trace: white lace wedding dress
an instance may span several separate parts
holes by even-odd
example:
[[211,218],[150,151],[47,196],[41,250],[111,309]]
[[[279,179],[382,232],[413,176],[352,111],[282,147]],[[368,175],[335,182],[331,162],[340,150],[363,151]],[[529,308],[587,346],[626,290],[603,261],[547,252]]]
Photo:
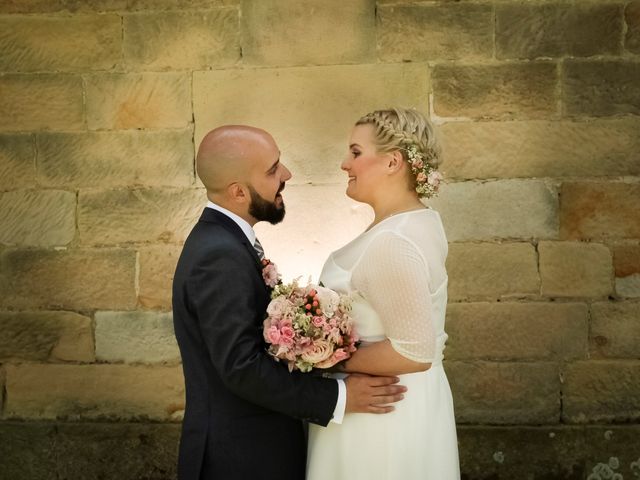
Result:
[[363,344],[389,339],[396,351],[407,358],[433,364],[426,372],[400,375],[401,383],[408,388],[404,399],[397,404],[394,412],[382,415],[368,414],[347,414],[341,425],[330,423],[326,428],[310,424],[307,469],[307,480],[455,480],[460,479],[457,440],[451,391],[442,364],[444,344],[447,338],[444,327],[447,298],[447,276],[445,266],[447,242],[439,214],[430,208],[397,214],[382,221],[330,256],[324,266],[320,280],[325,286],[354,296],[352,315]]

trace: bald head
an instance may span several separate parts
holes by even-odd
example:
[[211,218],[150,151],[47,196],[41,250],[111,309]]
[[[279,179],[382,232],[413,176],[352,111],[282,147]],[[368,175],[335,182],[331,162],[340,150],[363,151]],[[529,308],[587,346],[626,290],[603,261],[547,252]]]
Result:
[[204,137],[200,145],[196,159],[197,174],[208,191],[212,193],[218,193],[234,182],[245,182],[249,179],[252,169],[267,152],[277,151],[277,147],[271,135],[265,131],[254,127],[239,125],[227,125],[212,130]]

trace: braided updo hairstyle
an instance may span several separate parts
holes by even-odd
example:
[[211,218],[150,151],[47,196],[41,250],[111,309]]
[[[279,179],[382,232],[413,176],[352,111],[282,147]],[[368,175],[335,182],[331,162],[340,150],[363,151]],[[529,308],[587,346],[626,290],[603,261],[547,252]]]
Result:
[[[435,171],[441,163],[441,148],[436,136],[434,127],[428,119],[415,109],[396,108],[387,109],[374,111],[363,116],[357,121],[356,125],[371,124],[374,128],[374,137],[377,150],[381,153],[387,153],[400,150],[404,159],[411,165],[417,157],[430,167],[428,171]],[[413,174],[412,179],[420,197],[427,197],[435,195],[432,188],[428,192],[419,187],[421,180],[416,180],[416,174],[420,175],[419,170],[411,169]]]

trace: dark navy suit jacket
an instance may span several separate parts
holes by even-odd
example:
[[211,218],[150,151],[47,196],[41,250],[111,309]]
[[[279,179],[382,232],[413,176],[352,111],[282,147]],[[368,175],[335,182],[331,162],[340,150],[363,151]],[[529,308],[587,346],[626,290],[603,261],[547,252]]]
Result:
[[262,279],[260,262],[253,247],[239,226],[223,213],[206,207],[186,241],[176,269],[173,284],[173,312],[175,332],[182,358],[186,392],[186,401],[179,455],[178,480],[256,480],[260,479],[303,480],[306,460],[306,443],[301,419],[325,426],[330,421],[338,396],[337,381],[307,374],[289,373],[285,365],[266,355],[262,326],[271,293]]

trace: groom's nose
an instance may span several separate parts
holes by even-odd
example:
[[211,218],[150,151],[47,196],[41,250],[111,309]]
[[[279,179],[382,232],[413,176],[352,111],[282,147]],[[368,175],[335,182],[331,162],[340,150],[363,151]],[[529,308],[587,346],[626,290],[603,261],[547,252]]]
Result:
[[292,175],[289,169],[283,164],[282,165],[284,173],[283,174],[282,181],[283,183],[291,179]]

